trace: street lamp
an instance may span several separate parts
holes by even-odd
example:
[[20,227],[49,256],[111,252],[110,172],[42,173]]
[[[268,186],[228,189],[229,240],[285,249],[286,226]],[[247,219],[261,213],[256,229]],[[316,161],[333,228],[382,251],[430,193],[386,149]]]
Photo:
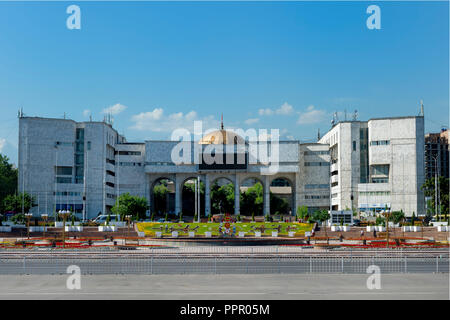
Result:
[[45,238],[46,225],[47,223],[48,218],[48,214],[44,214],[46,213],[42,214],[41,213],[41,217],[44,222],[43,233],[43,238]]
[[26,213],[25,216],[27,220],[27,238],[30,239],[30,220],[33,215],[32,213]]
[[65,224],[66,220],[70,215],[70,211],[68,210],[61,210],[58,212],[59,216],[63,218],[63,248],[65,248]]

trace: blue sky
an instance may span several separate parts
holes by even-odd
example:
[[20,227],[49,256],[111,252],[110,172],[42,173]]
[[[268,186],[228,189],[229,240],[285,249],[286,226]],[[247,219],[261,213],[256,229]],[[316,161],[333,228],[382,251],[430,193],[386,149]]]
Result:
[[[279,128],[284,139],[315,140],[318,127],[323,134],[329,129],[333,112],[338,111],[342,120],[345,109],[349,115],[357,108],[361,120],[386,116],[417,115],[420,99],[424,100],[426,116],[426,131],[436,131],[449,123],[449,43],[448,2],[419,3],[357,2],[241,2],[183,2],[179,3],[157,2],[58,2],[20,3],[0,2],[0,150],[17,162],[17,109],[22,106],[28,116],[61,117],[65,114],[75,120],[102,120],[107,109],[114,113],[114,127],[130,141],[169,138],[172,130],[181,126],[191,127],[193,120],[205,120],[205,127],[216,127],[223,111],[225,126],[236,128]],[[75,3],[81,7],[81,30],[66,29],[66,7]],[[366,26],[368,4],[378,4],[381,9],[381,30],[369,30]]]

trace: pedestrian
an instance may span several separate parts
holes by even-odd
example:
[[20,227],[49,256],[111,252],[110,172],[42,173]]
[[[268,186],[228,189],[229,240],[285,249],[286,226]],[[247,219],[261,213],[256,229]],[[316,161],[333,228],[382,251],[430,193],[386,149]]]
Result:
[[360,237],[362,238],[364,235],[364,231],[362,228],[360,232]]

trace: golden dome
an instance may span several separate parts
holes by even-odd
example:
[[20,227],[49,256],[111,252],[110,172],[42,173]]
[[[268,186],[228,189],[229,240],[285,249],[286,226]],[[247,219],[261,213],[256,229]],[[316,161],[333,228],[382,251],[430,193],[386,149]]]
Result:
[[203,145],[212,144],[244,144],[244,139],[240,136],[233,132],[222,129],[223,130],[217,130],[207,134],[203,136],[201,140],[200,139],[199,144],[205,144]]

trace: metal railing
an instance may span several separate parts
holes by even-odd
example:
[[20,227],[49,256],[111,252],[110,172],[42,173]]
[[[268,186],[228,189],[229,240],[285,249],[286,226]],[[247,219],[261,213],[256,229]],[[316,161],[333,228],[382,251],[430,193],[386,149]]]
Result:
[[168,255],[161,255],[136,257],[84,255],[50,256],[30,256],[0,257],[0,274],[66,274],[68,267],[72,265],[79,266],[82,274],[272,274],[337,273],[360,274],[366,273],[369,266],[374,265],[380,268],[381,273],[449,273],[449,256],[392,256],[388,255],[354,256],[330,256],[326,255],[292,256],[251,256],[222,256],[204,257]]

